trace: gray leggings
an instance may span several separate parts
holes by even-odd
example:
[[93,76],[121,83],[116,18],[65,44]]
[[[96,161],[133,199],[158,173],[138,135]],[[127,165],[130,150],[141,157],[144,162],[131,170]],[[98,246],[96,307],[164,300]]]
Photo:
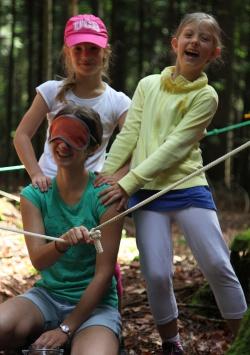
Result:
[[140,254],[140,260],[142,272],[147,284],[148,299],[156,324],[161,325],[165,324],[178,317],[178,311],[172,283],[173,270],[172,266],[173,262],[173,254],[171,232],[171,220],[173,219],[181,229],[192,252],[200,268],[212,289],[222,316],[226,319],[241,319],[246,311],[247,307],[244,295],[240,284],[230,263],[229,252],[228,248],[223,238],[216,212],[212,210],[192,207],[182,210],[167,212],[160,212],[139,210],[133,213],[136,227],[136,234],[137,244]]

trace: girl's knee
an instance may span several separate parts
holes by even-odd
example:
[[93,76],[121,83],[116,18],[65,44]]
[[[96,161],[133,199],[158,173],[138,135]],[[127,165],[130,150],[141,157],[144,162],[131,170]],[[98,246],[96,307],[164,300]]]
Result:
[[172,289],[172,284],[173,286],[172,279],[172,274],[165,273],[159,272],[156,270],[155,270],[149,274],[147,280],[151,287],[156,289],[159,290],[163,289],[166,290]]
[[[119,342],[117,336],[106,327],[93,326],[82,330],[76,334],[73,338],[71,345],[71,355],[79,354],[79,353],[88,355],[97,354],[104,354],[117,355],[119,347]],[[98,338],[98,342],[96,342],[96,338]]]
[[11,319],[3,319],[5,318],[0,316],[0,345],[4,344],[7,345],[16,344],[16,341],[26,340],[27,336],[31,334],[32,330],[30,326],[29,326],[23,322]]
[[225,260],[215,260],[210,263],[211,264],[206,265],[205,274],[208,279],[217,280],[223,280],[230,279],[235,276],[235,274],[231,265],[229,261]]
[[1,312],[0,317],[0,338],[4,338],[4,336],[10,333],[13,333],[14,328],[14,324],[10,317],[3,312]]
[[3,322],[0,315],[0,350],[4,348],[2,347],[5,346],[12,342],[14,338],[14,328],[7,322]]

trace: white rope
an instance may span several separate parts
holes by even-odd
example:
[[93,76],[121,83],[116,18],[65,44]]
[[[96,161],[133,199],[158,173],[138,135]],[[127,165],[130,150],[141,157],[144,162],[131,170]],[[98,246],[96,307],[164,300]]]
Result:
[[31,236],[44,239],[48,239],[51,240],[65,243],[65,240],[64,240],[60,238],[53,237],[41,234],[36,233],[23,230],[19,229],[15,229],[13,228],[0,226],[0,229],[7,231],[8,231],[20,234],[24,234],[28,236]]
[[[19,229],[15,229],[13,228],[0,226],[0,229],[3,230],[10,232],[13,232],[19,234],[25,234],[25,235],[39,238],[46,239],[59,242],[66,243],[65,239],[53,237],[45,235],[27,231]],[[99,230],[95,230],[91,229],[89,237],[94,241],[94,244],[96,251],[98,254],[103,252],[103,250],[100,239],[101,239],[101,231]]]
[[103,250],[102,245],[100,240],[101,238],[101,232],[98,228],[98,230],[95,230],[93,227],[90,231],[89,235],[90,239],[94,241],[95,249],[96,247],[96,252],[99,254],[103,252]]
[[237,148],[229,152],[199,169],[166,188],[158,192],[146,199],[134,206],[126,210],[118,215],[114,217],[94,228],[94,230],[99,229],[124,217],[130,213],[138,209],[148,203],[156,199],[157,198],[173,189],[179,185],[187,181],[193,177],[209,169],[225,160],[230,157],[247,148],[250,146],[250,139],[249,141],[243,144]]
[[1,195],[9,199],[14,200],[17,202],[20,202],[20,197],[14,195],[1,190],[0,191],[0,195]]
[[[168,187],[151,196],[138,204],[103,223],[96,227],[91,229],[90,233],[90,237],[94,242],[97,253],[103,252],[103,250],[100,242],[101,234],[100,229],[107,225],[112,223],[122,218],[141,207],[173,189],[177,186],[187,181],[193,177],[207,170],[220,163],[228,158],[249,147],[250,145],[250,140],[237,148],[229,152],[215,160],[203,167],[197,170]],[[20,234],[25,234],[31,236],[52,240],[55,240],[61,242],[65,242],[63,239],[52,237],[45,235],[40,234],[26,231],[18,229],[14,229],[0,226],[0,229]]]

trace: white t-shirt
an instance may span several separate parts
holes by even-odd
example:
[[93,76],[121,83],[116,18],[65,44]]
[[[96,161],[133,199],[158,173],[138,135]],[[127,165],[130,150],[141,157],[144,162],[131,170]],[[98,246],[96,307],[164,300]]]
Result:
[[[68,103],[72,102],[77,105],[90,107],[99,113],[103,127],[103,135],[102,144],[95,153],[95,154],[88,158],[86,162],[86,166],[89,170],[96,171],[101,171],[104,163],[107,144],[116,126],[117,126],[119,117],[128,110],[131,101],[129,97],[122,92],[118,92],[105,83],[106,87],[104,92],[95,98],[85,99],[77,97],[71,90],[67,91],[65,97]],[[66,104],[55,99],[63,82],[64,81],[51,80],[42,84],[36,88],[37,92],[43,97],[50,111],[47,115],[48,123],[50,125],[55,113]],[[47,136],[44,147],[44,151],[39,161],[39,164],[43,172],[47,176],[52,177],[56,176],[57,168],[52,155],[48,141],[49,126],[48,125]]]

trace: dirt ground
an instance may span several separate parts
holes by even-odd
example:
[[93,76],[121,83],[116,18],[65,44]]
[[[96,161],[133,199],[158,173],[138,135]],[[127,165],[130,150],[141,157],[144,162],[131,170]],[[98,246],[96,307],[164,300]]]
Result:
[[[187,355],[207,354],[219,355],[224,354],[228,348],[231,340],[231,336],[224,321],[220,317],[217,309],[213,302],[209,305],[199,304],[195,306],[191,304],[190,299],[194,293],[205,281],[186,245],[183,237],[175,225],[173,229],[174,239],[174,286],[179,309],[179,325],[182,341]],[[156,354],[160,347],[160,340],[155,328],[148,304],[145,288],[145,284],[140,272],[137,249],[136,251],[134,238],[128,238],[127,242],[122,243],[119,255],[119,261],[122,271],[124,291],[122,312],[123,322],[123,335],[128,355],[141,355]],[[0,302],[21,293],[31,286],[38,277],[30,263],[22,235],[0,230],[1,245],[0,250]],[[250,227],[250,213],[235,213],[224,211],[219,216],[226,241],[229,243],[238,232]],[[0,226],[6,226],[12,228],[22,228],[20,214],[18,208],[4,198],[0,198]],[[127,231],[126,235],[134,235],[134,229],[130,219],[127,219],[126,224]],[[204,310],[209,311],[205,315]],[[128,237],[124,236],[123,240]]]

